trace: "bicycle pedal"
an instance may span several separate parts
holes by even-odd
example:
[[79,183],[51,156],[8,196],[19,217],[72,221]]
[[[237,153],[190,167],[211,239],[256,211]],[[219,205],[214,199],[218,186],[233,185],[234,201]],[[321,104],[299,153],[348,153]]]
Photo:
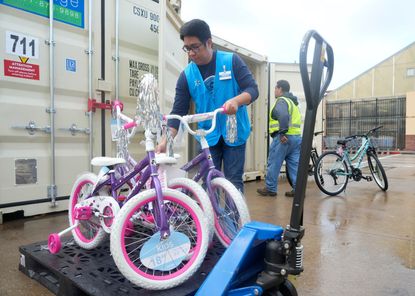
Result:
[[369,183],[370,182],[372,181],[372,177],[371,176],[367,176],[366,179]]

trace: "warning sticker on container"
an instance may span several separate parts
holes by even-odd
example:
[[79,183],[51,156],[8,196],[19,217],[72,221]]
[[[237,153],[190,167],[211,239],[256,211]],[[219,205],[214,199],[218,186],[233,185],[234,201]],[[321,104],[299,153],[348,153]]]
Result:
[[16,61],[8,60],[4,60],[4,75],[7,76],[27,79],[38,80],[40,79],[39,66],[39,65],[27,63],[23,63]]

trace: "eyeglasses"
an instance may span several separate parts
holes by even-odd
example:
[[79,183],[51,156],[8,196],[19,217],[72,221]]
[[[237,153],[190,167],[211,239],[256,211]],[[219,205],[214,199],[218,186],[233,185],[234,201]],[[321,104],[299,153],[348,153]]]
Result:
[[194,51],[192,52],[196,54],[200,51],[200,47],[204,44],[203,43],[199,43],[197,44],[191,44],[190,46],[184,45],[182,48],[184,52],[189,53],[190,51]]

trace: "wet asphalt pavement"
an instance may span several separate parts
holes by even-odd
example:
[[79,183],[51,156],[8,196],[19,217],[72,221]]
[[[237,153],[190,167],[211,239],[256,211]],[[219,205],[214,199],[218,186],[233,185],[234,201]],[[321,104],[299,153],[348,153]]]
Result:
[[[384,192],[378,188],[375,182],[362,181],[349,183],[345,191],[338,196],[331,197],[321,193],[311,177],[308,182],[304,210],[305,235],[302,241],[304,248],[304,271],[301,275],[291,279],[298,290],[299,295],[313,295],[317,296],[376,295],[415,296],[415,155],[410,154],[379,156],[385,168],[389,183],[388,191]],[[0,296],[35,295],[52,295],[47,289],[22,273],[18,271],[19,255],[18,247],[47,239],[49,233],[59,231],[67,227],[67,212],[9,221],[0,226]],[[277,197],[264,197],[257,195],[256,189],[264,186],[263,180],[245,183],[245,192],[252,219],[285,226],[289,223],[293,198],[284,197],[284,192],[289,190],[288,183],[281,178]]]

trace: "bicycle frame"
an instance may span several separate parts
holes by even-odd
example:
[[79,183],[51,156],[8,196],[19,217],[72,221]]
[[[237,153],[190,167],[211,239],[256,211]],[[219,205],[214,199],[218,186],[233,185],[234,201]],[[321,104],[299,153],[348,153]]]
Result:
[[[342,154],[342,161],[345,161],[349,167],[353,168],[352,169],[356,168],[360,169],[362,167],[362,163],[363,159],[367,152],[372,146],[369,137],[364,136],[363,138],[362,136],[362,143],[354,156],[350,156],[349,151],[348,149],[343,149]],[[353,173],[352,171],[346,174],[350,177]],[[357,159],[356,163],[354,161]]]
[[323,131],[313,132],[312,148],[310,154],[310,158],[312,162],[312,166],[310,165],[309,169],[309,173],[313,173],[315,167],[319,156],[316,146],[315,137],[318,135],[323,133]]
[[[224,177],[224,174],[220,171],[216,169],[210,153],[209,145],[206,139],[206,135],[212,132],[216,126],[216,117],[219,112],[224,112],[224,108],[219,108],[211,112],[184,116],[173,115],[173,114],[164,116],[164,119],[177,119],[181,121],[188,132],[194,136],[196,135],[200,137],[200,142],[202,150],[197,156],[180,168],[187,172],[196,166],[200,166],[193,179],[196,182],[200,181],[203,177],[203,183],[206,184],[208,194],[213,208],[217,214],[219,211],[218,201],[214,198],[213,190],[211,184],[211,180],[216,177]],[[208,120],[212,118],[212,124],[209,130],[200,130],[194,131],[189,127],[188,123]]]
[[188,163],[181,167],[181,169],[187,172],[199,164],[199,168],[193,179],[196,182],[200,181],[203,177],[203,183],[206,184],[209,198],[210,198],[213,208],[216,213],[219,211],[218,204],[216,199],[212,198],[213,192],[211,185],[211,180],[216,177],[224,177],[222,172],[216,169],[211,156],[209,148],[204,148],[201,153],[191,160]]
[[[137,163],[130,155],[124,155],[127,159],[127,163],[134,166],[133,171],[125,173],[125,164],[115,165],[114,169],[107,172],[109,174],[110,178],[96,185],[91,195],[99,194],[100,189],[106,186],[110,186],[112,196],[121,206],[127,202],[132,197],[139,193],[149,179],[151,178],[151,188],[154,188],[156,192],[156,207],[154,205],[156,224],[160,229],[160,233],[161,237],[165,237],[170,234],[169,225],[167,219],[162,210],[163,206],[163,198],[162,187],[158,175],[158,166],[155,161],[154,136],[148,129],[145,132],[146,157]],[[123,128],[126,129],[133,127],[133,132],[128,136],[130,137],[134,135],[137,123],[133,120],[121,113],[122,104],[116,102],[115,107],[117,114],[117,125],[120,127],[119,117],[128,122]],[[117,191],[126,184],[131,185],[130,180],[136,181],[128,195],[125,199],[120,200]],[[118,179],[115,175],[115,171],[119,172],[120,176]]]

